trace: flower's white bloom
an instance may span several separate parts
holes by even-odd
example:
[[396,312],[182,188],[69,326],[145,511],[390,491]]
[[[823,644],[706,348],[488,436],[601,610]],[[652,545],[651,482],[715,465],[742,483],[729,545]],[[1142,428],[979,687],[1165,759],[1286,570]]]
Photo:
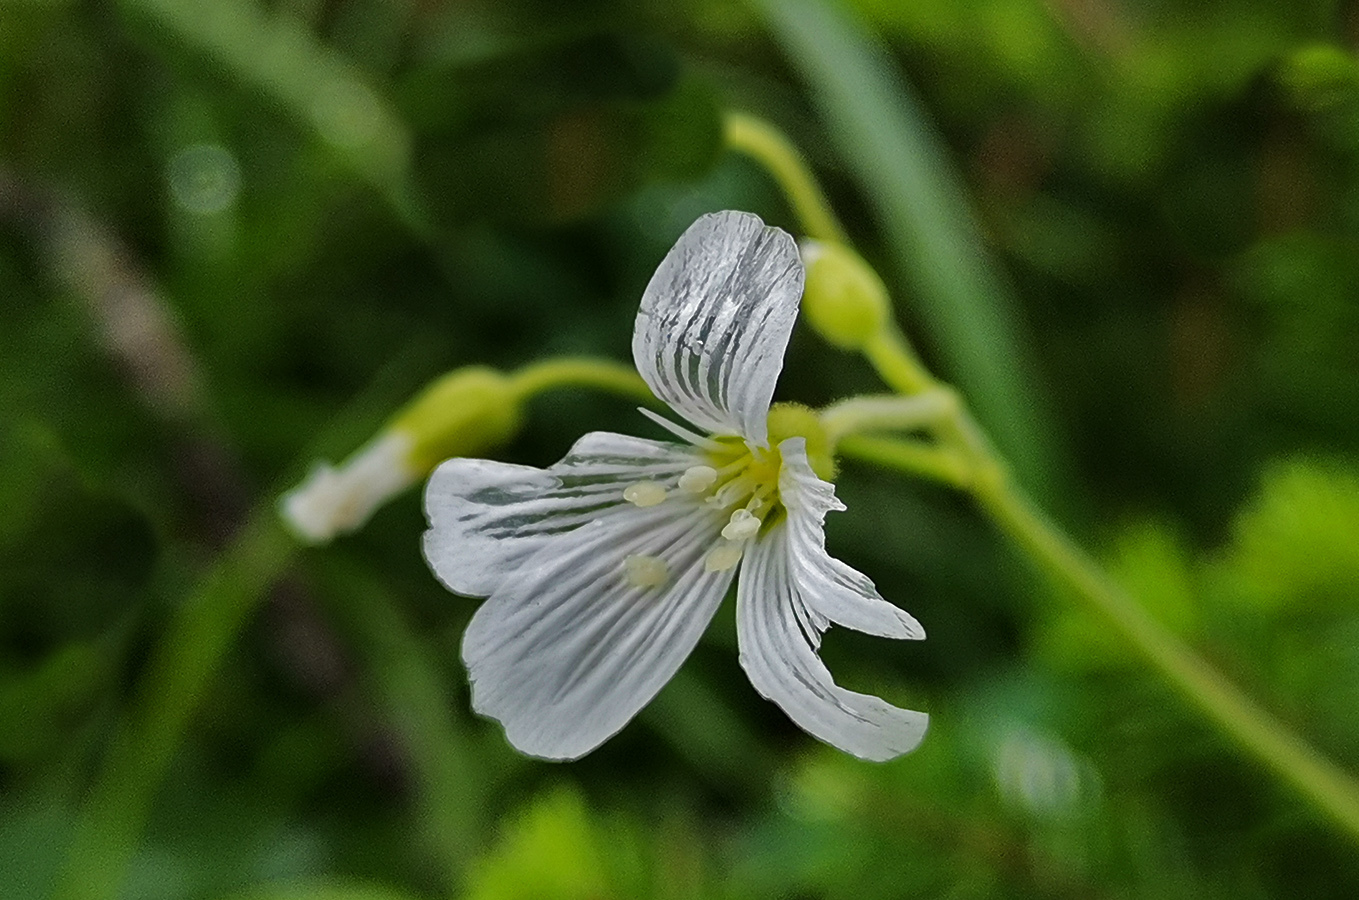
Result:
[[632,345],[639,371],[658,396],[709,437],[667,424],[686,443],[662,442],[596,431],[581,438],[564,459],[546,470],[474,459],[450,459],[433,472],[426,495],[425,555],[435,574],[454,592],[486,597],[462,640],[475,710],[503,722],[509,742],[526,753],[550,759],[577,759],[617,732],[661,689],[691,652],[738,572],[737,617],[740,660],[756,689],[816,737],[865,759],[884,760],[913,749],[923,736],[928,717],[837,686],[815,652],[830,622],[891,638],[924,638],[918,622],[880,597],[868,578],[826,554],[823,530],[825,513],[843,508],[809,461],[805,436],[770,433],[770,404],[802,290],[803,272],[793,239],[748,213],[724,212],[699,218],[667,255],[644,294]]
[[292,531],[305,542],[317,544],[328,542],[338,535],[356,530],[384,503],[415,483],[420,478],[420,471],[410,463],[412,440],[407,434],[387,431],[357,452],[338,468],[325,463],[317,463],[302,483],[282,496],[279,502],[280,513]]

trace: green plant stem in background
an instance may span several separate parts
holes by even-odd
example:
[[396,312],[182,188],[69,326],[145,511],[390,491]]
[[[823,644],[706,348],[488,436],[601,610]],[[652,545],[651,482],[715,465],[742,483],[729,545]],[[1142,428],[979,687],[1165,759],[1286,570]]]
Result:
[[747,155],[759,162],[777,181],[808,235],[818,240],[849,243],[845,233],[817,182],[809,176],[809,170],[800,152],[777,128],[753,116],[737,112],[728,112],[724,118],[724,140],[729,148]]
[[[1056,582],[1066,587],[1085,609],[1109,626],[1219,730],[1284,781],[1293,785],[1313,806],[1359,843],[1359,784],[1209,666],[1190,647],[1156,621],[1102,572],[1101,568],[1032,503],[1013,479],[964,405],[958,401],[935,427],[940,443],[937,459],[903,442],[862,437],[846,438],[839,447],[849,455],[966,488],[991,520]],[[904,343],[889,352],[902,355],[886,372],[918,368]],[[967,471],[960,474],[947,459],[964,463]]]
[[960,489],[969,489],[972,479],[972,470],[968,461],[959,454],[924,441],[876,437],[868,435],[848,435],[837,443],[837,453],[842,456],[892,468]]
[[262,601],[270,584],[283,572],[297,546],[281,525],[271,502],[254,513],[199,586],[177,610],[141,678],[135,703],[116,731],[77,822],[74,837],[54,895],[57,900],[111,900],[119,892],[128,865],[139,844],[156,792],[212,679],[239,632]]
[[520,402],[546,390],[565,387],[589,387],[603,390],[653,405],[658,402],[645,382],[632,366],[610,360],[581,357],[562,357],[528,365],[515,372],[511,377],[511,388]]
[[[847,401],[828,410],[827,431],[838,439],[838,452],[968,490],[990,518],[1058,583],[1067,587],[1086,609],[1108,625],[1218,729],[1284,781],[1293,785],[1312,805],[1359,843],[1359,784],[1210,667],[1190,647],[1148,615],[1030,501],[959,396],[929,373],[895,324],[888,323],[862,346],[862,353],[889,386],[913,399],[943,398],[920,423],[938,437],[938,445],[852,434],[856,427],[871,430],[885,421],[869,398]],[[854,33],[818,0],[794,0],[789,6],[812,11],[809,21],[792,22],[797,13],[773,2],[763,3],[769,16],[800,53],[813,58],[808,67],[819,72],[830,60],[807,47],[809,22],[823,20],[835,41],[854,43]],[[826,202],[803,160],[769,124],[757,130],[777,152],[752,154],[767,163],[781,185],[798,185],[797,209]],[[919,194],[923,209],[949,208],[952,201],[928,189],[930,164],[921,162]],[[880,73],[864,72],[859,76],[881,92]],[[807,224],[833,218],[829,211],[813,209]],[[961,233],[935,235],[943,242],[967,243]],[[997,336],[989,328],[976,331],[985,342]],[[820,73],[841,88],[842,74]],[[909,268],[929,267],[927,261],[908,258]],[[916,147],[927,159],[937,155],[920,145]],[[856,52],[851,45],[838,51],[853,58]],[[965,253],[954,260],[955,268],[964,261]]]
[[1359,843],[1359,783],[1286,727],[1205,662],[1191,648],[1151,617],[1009,481],[1001,479],[975,483],[971,492],[993,521],[1056,581],[1070,588],[1085,608],[1111,626],[1182,695],[1222,731],[1284,781],[1291,783],[1312,805]]

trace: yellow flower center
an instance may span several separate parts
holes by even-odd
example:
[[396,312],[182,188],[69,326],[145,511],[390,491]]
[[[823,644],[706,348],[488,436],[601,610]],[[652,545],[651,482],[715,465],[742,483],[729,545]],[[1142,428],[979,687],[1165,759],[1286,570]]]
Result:
[[[835,473],[828,440],[817,416],[807,407],[785,403],[772,406],[767,422],[768,448],[752,448],[740,437],[717,437],[704,462],[687,469],[675,485],[680,492],[701,497],[704,504],[720,512],[728,519],[721,530],[721,542],[707,554],[704,564],[708,572],[728,571],[740,563],[746,544],[776,522],[783,513],[778,484],[783,463],[779,445],[790,437],[804,437],[809,464],[819,477],[830,480]],[[651,558],[629,557],[625,571],[628,581],[639,588],[666,581],[666,571],[653,565]],[[667,499],[665,486],[645,480],[626,487],[623,498],[641,508],[658,505]]]

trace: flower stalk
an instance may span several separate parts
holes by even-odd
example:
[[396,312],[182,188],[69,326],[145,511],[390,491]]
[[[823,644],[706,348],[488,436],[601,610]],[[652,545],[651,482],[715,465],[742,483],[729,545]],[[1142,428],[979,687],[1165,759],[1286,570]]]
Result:
[[[887,384],[910,401],[948,396],[953,402],[924,404],[915,410],[935,413],[912,422],[903,405],[897,409],[902,429],[925,430],[933,441],[905,440],[862,434],[892,426],[881,418],[891,407],[861,405],[866,398],[844,402],[823,411],[823,423],[836,441],[837,453],[934,480],[968,492],[988,518],[1074,600],[1113,630],[1154,670],[1217,730],[1303,796],[1313,807],[1352,839],[1359,843],[1359,783],[1215,670],[1187,644],[1155,620],[1027,497],[961,398],[929,372],[891,319],[857,348]],[[809,235],[827,241],[826,221],[835,222],[823,195],[802,159],[771,124],[746,122],[731,147],[759,159],[787,192]],[[843,346],[836,333],[826,333],[828,340]]]

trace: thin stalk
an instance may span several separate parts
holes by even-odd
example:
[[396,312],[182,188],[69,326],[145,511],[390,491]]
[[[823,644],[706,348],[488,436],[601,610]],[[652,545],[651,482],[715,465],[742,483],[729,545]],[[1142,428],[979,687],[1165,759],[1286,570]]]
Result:
[[818,240],[847,244],[848,240],[827,199],[799,151],[777,128],[759,118],[739,112],[728,112],[724,119],[724,138],[729,148],[754,158],[772,175],[782,189],[808,236]]
[[[1212,668],[1186,644],[1152,618],[1118,586],[1020,490],[981,429],[960,401],[935,426],[939,447],[849,435],[840,441],[840,452],[946,482],[948,471],[927,449],[965,463],[966,487],[995,524],[1087,609],[1117,632],[1150,666],[1224,734],[1282,780],[1294,786],[1314,807],[1359,842],[1359,784]],[[903,391],[912,387],[919,364],[905,342],[895,342],[890,334],[875,345],[876,354],[866,353],[885,381]]]
[[910,396],[888,395],[864,395],[838,402],[819,412],[819,419],[828,439],[833,445],[843,437],[854,433],[874,431],[910,431],[933,425],[953,415],[957,402],[956,395],[950,390],[937,389]]
[[908,395],[920,393],[936,388],[940,384],[919,360],[902,332],[894,325],[889,324],[868,340],[862,349],[864,355],[886,383],[895,390]]
[[567,387],[590,387],[626,396],[651,405],[657,405],[656,399],[649,388],[633,367],[610,360],[581,357],[563,357],[529,365],[517,371],[512,377],[512,387],[520,401],[549,389]]
[[970,486],[972,479],[972,466],[961,454],[922,441],[875,437],[866,435],[848,435],[836,444],[836,453],[845,457],[886,466],[964,490]]
[[1053,579],[1069,587],[1084,607],[1110,625],[1190,703],[1206,715],[1220,730],[1286,782],[1291,784],[1322,813],[1359,843],[1359,784],[1202,660],[1190,647],[1152,618],[1104,574],[1102,570],[1006,478],[975,484],[972,494],[997,525],[1047,571]]

